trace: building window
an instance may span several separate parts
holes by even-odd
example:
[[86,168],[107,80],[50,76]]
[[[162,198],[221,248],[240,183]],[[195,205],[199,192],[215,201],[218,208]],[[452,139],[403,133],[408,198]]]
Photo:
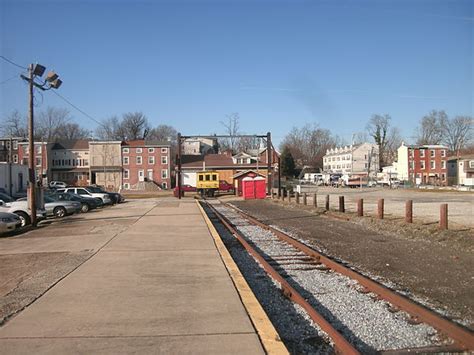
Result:
[[168,171],[169,170],[165,169],[161,171],[161,178],[163,179],[167,179],[168,177]]
[[161,148],[161,152],[163,153],[167,153],[168,152],[168,148]]
[[441,180],[444,181],[446,180],[446,176],[443,172],[441,175]]
[[425,161],[420,161],[420,169],[425,169]]
[[128,183],[124,183],[123,185],[124,189],[128,189],[126,190],[130,189],[130,184]]
[[154,153],[155,151],[155,149],[153,148],[148,148],[148,153]]
[[14,154],[16,155],[13,155],[13,163],[16,163],[14,164],[18,163],[18,155]]
[[89,166],[89,160],[88,159],[84,159],[84,166]]
[[153,165],[155,164],[155,157],[153,156],[149,156],[148,159],[148,164]]
[[430,167],[431,169],[435,169],[435,161],[431,160],[430,163]]
[[129,158],[128,156],[124,156],[123,159],[123,165],[129,165]]
[[165,182],[162,183],[162,188],[165,189],[167,189],[167,183]]
[[[474,168],[474,160],[470,160],[469,163],[469,168]],[[462,166],[462,163],[459,164]]]
[[123,173],[123,178],[125,179],[129,179],[129,170],[127,169],[125,169]]
[[136,163],[137,165],[141,165],[142,163],[142,156],[137,156],[136,159]]
[[435,157],[435,150],[430,150],[430,155],[431,157]]
[[123,153],[127,153],[128,155],[129,151],[129,148],[123,148],[122,152],[123,150]]
[[161,163],[165,165],[169,164],[168,163],[167,156],[162,156],[161,159]]
[[142,148],[136,148],[136,153],[142,153]]
[[13,141],[13,150],[17,150],[18,148],[18,142],[17,141]]
[[446,161],[442,160],[444,161],[441,161],[441,167],[442,169],[446,169]]
[[425,150],[424,149],[420,149],[420,157],[425,157]]
[[446,150],[441,150],[441,157],[446,157]]
[[36,145],[36,152],[37,154],[41,154],[42,150],[42,148],[39,144],[37,147]]

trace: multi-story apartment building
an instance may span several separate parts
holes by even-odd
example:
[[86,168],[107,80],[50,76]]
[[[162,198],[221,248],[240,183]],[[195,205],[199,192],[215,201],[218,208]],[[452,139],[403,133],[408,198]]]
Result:
[[463,156],[452,157],[448,158],[448,185],[456,185],[469,186],[474,187],[474,154],[461,155]]
[[28,141],[24,138],[18,137],[4,137],[0,139],[0,162],[8,162],[16,164],[19,163],[18,143]]
[[[38,180],[45,186],[52,180],[51,167],[51,153],[52,143],[44,142],[34,142],[35,162],[35,169],[36,179]],[[29,164],[29,142],[18,142],[18,157],[20,164],[27,165]]]
[[122,178],[121,151],[122,141],[89,141],[89,152],[90,160],[89,158],[90,170],[90,183],[93,184],[101,185],[110,190],[119,190],[122,184]]
[[350,175],[353,174],[367,174],[370,176],[374,176],[379,170],[379,148],[377,144],[363,143],[362,144],[339,147],[328,149],[325,156],[323,158],[323,170],[328,173],[338,173]]
[[182,145],[182,155],[203,155],[213,153],[217,153],[218,147],[217,138],[207,138],[200,137],[196,138],[187,138],[183,140]]
[[398,160],[396,164],[398,175],[398,179],[402,181],[411,181],[417,185],[424,184],[447,185],[447,155],[448,147],[440,145],[406,145],[403,143],[398,149]]
[[51,169],[52,171],[52,180],[63,181],[70,185],[84,186],[90,184],[90,167],[89,140],[68,140],[54,143],[51,149],[52,161]]
[[140,189],[144,182],[152,182],[164,189],[171,188],[171,171],[170,167],[171,163],[170,148],[169,142],[148,141],[142,140],[124,142],[122,146],[122,154],[123,180],[122,187],[127,190],[130,189],[135,190]]

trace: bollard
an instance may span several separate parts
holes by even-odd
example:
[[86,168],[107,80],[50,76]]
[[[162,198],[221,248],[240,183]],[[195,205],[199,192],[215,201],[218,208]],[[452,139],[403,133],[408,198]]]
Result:
[[339,196],[339,212],[344,213],[345,211],[344,200],[344,196]]
[[326,211],[329,211],[330,203],[330,195],[328,195],[330,194],[326,195],[325,206]]
[[413,200],[408,200],[406,201],[405,212],[405,222],[408,223],[413,223]]
[[384,217],[384,199],[379,199],[378,202],[378,216],[377,214],[378,219],[383,219]]
[[445,230],[448,229],[448,204],[441,204],[440,207],[440,218],[439,227],[441,230]]
[[316,209],[317,207],[317,195],[315,192],[313,195],[313,205]]
[[285,195],[283,192],[281,195],[281,200],[284,201],[285,201]]
[[295,194],[296,204],[300,204],[300,195],[297,191]]
[[357,202],[357,215],[361,217],[363,216],[363,199],[358,199]]
[[291,193],[288,193],[288,203],[291,204]]
[[307,194],[305,193],[303,193],[303,205],[306,206],[307,204]]

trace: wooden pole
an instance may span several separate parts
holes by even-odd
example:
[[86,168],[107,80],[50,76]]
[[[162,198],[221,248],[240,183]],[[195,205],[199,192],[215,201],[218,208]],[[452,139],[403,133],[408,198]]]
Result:
[[413,223],[413,200],[408,200],[406,201],[405,210],[405,222],[408,223]]
[[303,205],[305,205],[306,207],[307,203],[307,194],[305,193],[303,193]]
[[447,230],[448,228],[448,204],[441,204],[440,207],[440,217],[439,228],[442,230]]
[[378,219],[383,219],[384,217],[384,199],[379,199],[378,202],[378,213],[377,215]]
[[343,213],[345,212],[344,197],[345,196],[339,196],[339,212]]
[[316,209],[317,207],[317,193],[314,193],[313,196],[313,205]]
[[328,195],[330,194],[326,195],[325,206],[326,211],[329,211],[330,205],[330,195]]
[[357,200],[357,215],[361,217],[362,217],[364,213],[363,210],[363,200],[362,198]]

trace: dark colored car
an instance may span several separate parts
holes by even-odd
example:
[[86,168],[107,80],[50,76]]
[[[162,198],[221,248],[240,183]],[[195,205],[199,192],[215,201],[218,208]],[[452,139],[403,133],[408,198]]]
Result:
[[114,204],[120,203],[125,201],[125,199],[120,193],[110,192],[107,191],[103,188],[99,186],[87,186],[87,190],[88,188],[91,192],[98,193],[104,193],[108,194],[110,198]]
[[15,201],[15,199],[6,193],[2,192],[0,192],[0,200],[1,200],[5,202],[11,202]]
[[90,210],[100,207],[100,205],[98,201],[98,199],[92,198],[85,198],[75,194],[67,193],[53,192],[55,193],[50,193],[46,195],[54,200],[59,201],[63,200],[66,201],[73,201],[80,202],[81,204],[81,212],[84,213],[88,212]]
[[[195,192],[197,191],[196,187],[194,187],[188,184],[185,184],[181,186],[181,190],[183,193],[186,192]],[[178,186],[176,186],[174,190],[174,196],[177,197],[178,197]]]
[[230,192],[234,190],[234,186],[230,184],[226,181],[224,180],[220,180],[219,183],[219,191]]

